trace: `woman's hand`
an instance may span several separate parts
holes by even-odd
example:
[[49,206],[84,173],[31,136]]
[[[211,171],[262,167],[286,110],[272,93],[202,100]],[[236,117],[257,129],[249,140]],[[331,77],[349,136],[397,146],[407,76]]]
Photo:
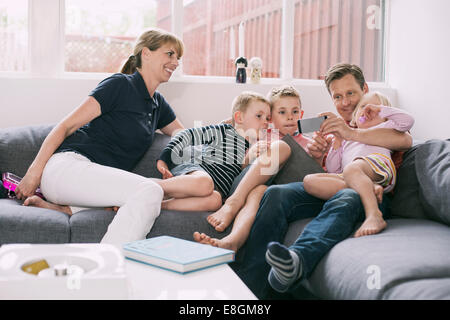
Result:
[[24,200],[29,197],[34,195],[36,191],[36,190],[39,186],[40,185],[41,175],[36,173],[32,171],[29,171],[23,178],[16,188],[15,192],[17,199]]
[[173,175],[168,168],[167,164],[162,160],[158,160],[157,163],[157,167],[158,171],[162,174],[162,178],[165,179],[172,178],[173,176]]

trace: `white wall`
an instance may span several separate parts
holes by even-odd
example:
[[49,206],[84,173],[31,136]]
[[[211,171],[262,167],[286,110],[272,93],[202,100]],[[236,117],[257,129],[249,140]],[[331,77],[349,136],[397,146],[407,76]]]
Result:
[[450,138],[450,101],[449,97],[450,57],[450,43],[449,39],[450,25],[450,0],[390,0],[390,32],[388,44],[389,56],[389,63],[387,67],[387,74],[389,83],[392,87],[397,89],[398,101],[400,106],[412,113],[415,117],[416,121],[412,131],[413,136],[418,139],[424,139],[439,138],[446,139]]
[[[81,103],[102,78],[93,79],[75,79],[8,78],[0,77],[0,128],[26,125],[56,123]],[[275,81],[264,83],[258,85],[233,83],[232,79],[221,79],[209,82],[199,81],[175,80],[160,86],[159,90],[175,110],[178,117],[186,127],[194,126],[196,121],[200,121],[204,125],[218,122],[231,116],[231,104],[234,97],[244,90],[250,90],[259,92],[265,95],[273,86],[280,84]],[[305,117],[314,116],[319,112],[328,111],[335,111],[331,99],[322,81],[300,81],[294,85],[301,93]],[[395,105],[396,99],[395,90],[387,88],[382,85],[369,84],[372,90],[376,89],[385,93],[392,99]]]

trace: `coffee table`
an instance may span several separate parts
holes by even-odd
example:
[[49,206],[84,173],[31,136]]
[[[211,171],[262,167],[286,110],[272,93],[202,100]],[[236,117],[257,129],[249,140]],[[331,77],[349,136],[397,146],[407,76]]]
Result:
[[227,264],[224,264],[185,274],[181,274],[130,260],[126,259],[126,269],[128,277],[130,293],[130,299],[135,299],[144,300],[148,299],[155,300],[159,299],[170,300],[257,300],[255,296]]
[[[229,266],[224,264],[185,274],[181,274],[124,258],[120,249],[112,245],[90,244],[9,244],[0,247],[0,287],[5,290],[0,290],[0,299],[116,299],[155,300],[159,299],[174,300],[255,300],[256,298]],[[24,266],[44,259],[49,264],[38,275],[27,273],[20,269]],[[78,274],[68,272],[70,265],[76,265],[87,272]],[[57,266],[66,266],[67,273],[63,273],[58,276],[54,274]]]

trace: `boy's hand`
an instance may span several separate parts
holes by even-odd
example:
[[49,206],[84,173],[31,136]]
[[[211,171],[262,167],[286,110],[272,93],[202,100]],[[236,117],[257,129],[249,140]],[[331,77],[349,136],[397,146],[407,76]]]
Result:
[[173,175],[168,168],[167,164],[162,160],[158,160],[157,163],[157,167],[158,171],[162,174],[162,179],[166,179],[174,177],[173,176]]
[[268,141],[264,140],[260,140],[251,146],[248,152],[249,159],[253,160],[257,158],[261,155],[267,152],[270,147],[270,143]]
[[307,145],[307,151],[313,158],[321,160],[325,154],[329,149],[331,145],[332,137],[330,136],[326,137],[319,132],[317,131],[318,132],[314,132],[312,139]]

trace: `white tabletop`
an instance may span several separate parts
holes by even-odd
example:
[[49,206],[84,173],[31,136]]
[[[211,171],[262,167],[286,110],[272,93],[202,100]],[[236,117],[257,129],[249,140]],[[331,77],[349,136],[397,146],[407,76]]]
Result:
[[130,293],[130,298],[142,300],[150,299],[154,300],[158,299],[179,300],[223,300],[227,299],[240,300],[257,300],[255,296],[227,264],[224,264],[185,274],[181,274],[126,259],[126,269],[128,277]]

